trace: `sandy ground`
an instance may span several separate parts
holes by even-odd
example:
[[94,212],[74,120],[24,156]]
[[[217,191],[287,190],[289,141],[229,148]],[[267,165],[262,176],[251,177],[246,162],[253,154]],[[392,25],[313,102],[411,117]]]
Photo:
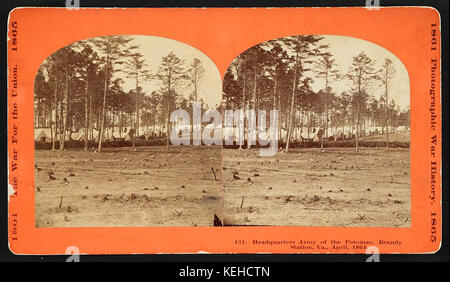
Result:
[[330,148],[321,154],[318,148],[302,149],[291,149],[287,155],[279,151],[274,157],[259,157],[258,149],[247,150],[225,149],[218,147],[184,147],[174,147],[167,151],[165,147],[138,147],[134,153],[128,148],[105,148],[103,153],[84,152],[79,149],[69,150],[62,155],[58,152],[35,150],[36,227],[142,226],[212,226],[215,213],[227,225],[268,225],[410,227],[410,166],[409,149],[361,148],[358,153],[351,148]]
[[103,153],[85,152],[76,149],[66,151],[61,157],[58,151],[35,150],[35,191],[36,227],[136,226],[212,226],[214,216],[223,205],[223,192],[221,172],[221,147],[175,147],[167,151],[165,147],[138,147],[136,152],[131,152],[129,148],[105,148]]
[[410,149],[406,149],[362,148],[358,153],[352,148],[331,148],[322,153],[316,148],[309,149],[290,149],[288,154],[278,152],[274,157],[259,157],[258,150],[224,150],[224,169],[225,197],[224,214],[231,225],[285,225],[308,226],[347,226],[396,227],[410,227]]

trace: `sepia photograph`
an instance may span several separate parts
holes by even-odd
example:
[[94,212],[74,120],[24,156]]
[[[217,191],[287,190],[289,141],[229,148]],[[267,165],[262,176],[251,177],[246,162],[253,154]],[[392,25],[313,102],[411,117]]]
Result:
[[[410,105],[409,77],[406,68],[396,56],[381,46],[352,37],[321,35],[300,35],[280,38],[261,43],[240,54],[229,67],[225,75],[223,85],[223,104],[226,109],[265,110],[277,110],[279,118],[277,135],[279,148],[275,156],[261,157],[250,142],[233,146],[226,146],[223,153],[223,164],[225,196],[224,213],[230,225],[274,225],[321,226],[409,227],[411,222],[410,211]],[[247,142],[253,136],[245,129]]]
[[177,109],[190,109],[193,102],[199,102],[204,110],[219,107],[221,94],[221,78],[214,63],[200,51],[186,44],[165,38],[149,36],[116,36],[93,38],[73,43],[58,50],[44,61],[35,77],[35,206],[37,227],[170,226],[213,226],[214,215],[222,206],[221,147],[170,146],[170,113]]
[[[409,76],[401,61],[391,52],[373,43],[350,37],[323,35],[295,35],[263,42],[243,52],[233,60],[226,72],[222,85],[219,72],[212,61],[200,51],[183,43],[159,37],[113,35],[75,42],[56,51],[43,62],[35,78],[35,202],[37,227],[140,226],[256,226],[260,225],[402,227],[410,227],[410,173]],[[274,151],[268,157],[260,154],[270,138]],[[275,123],[259,115],[262,111],[277,113]],[[232,123],[227,115],[232,111]]]

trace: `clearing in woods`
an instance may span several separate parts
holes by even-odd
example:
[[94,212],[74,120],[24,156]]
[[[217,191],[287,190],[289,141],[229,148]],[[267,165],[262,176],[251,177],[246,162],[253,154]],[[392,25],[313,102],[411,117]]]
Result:
[[409,149],[362,148],[356,153],[353,148],[328,148],[325,153],[320,153],[318,148],[291,149],[287,155],[279,151],[274,157],[259,157],[259,149],[245,150],[223,149],[219,147],[172,147],[168,152],[164,146],[138,147],[134,153],[128,148],[105,148],[103,153],[85,152],[79,149],[67,150],[62,156],[58,151],[35,150],[36,227],[147,226],[212,226],[215,213],[229,225],[264,225],[410,227],[410,156]]

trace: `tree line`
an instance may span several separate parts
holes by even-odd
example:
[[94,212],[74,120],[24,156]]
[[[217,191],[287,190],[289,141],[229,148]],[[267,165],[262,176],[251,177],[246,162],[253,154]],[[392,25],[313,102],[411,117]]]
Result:
[[[249,49],[239,55],[232,63],[225,74],[223,88],[223,107],[227,109],[263,109],[267,110],[274,109],[278,110],[280,119],[279,132],[278,136],[282,136],[282,128],[286,130],[286,153],[289,149],[289,145],[293,138],[293,129],[307,127],[309,133],[311,128],[318,126],[323,128],[323,133],[320,141],[323,149],[324,139],[328,137],[328,129],[333,127],[336,131],[341,128],[341,139],[345,136],[344,128],[349,127],[351,136],[355,138],[355,147],[358,151],[359,137],[365,137],[367,125],[383,127],[383,131],[386,135],[386,146],[389,145],[389,128],[405,125],[409,127],[409,109],[402,111],[390,96],[392,82],[396,74],[395,66],[391,59],[385,58],[381,68],[377,69],[375,60],[371,58],[363,51],[353,57],[352,62],[347,71],[343,72],[337,65],[328,45],[322,44],[323,36],[307,35],[300,35],[281,38],[264,42]],[[336,94],[332,87],[333,83],[344,79],[350,82],[352,86],[348,90]],[[374,86],[381,86],[384,94],[378,98],[373,95]],[[320,91],[314,91],[311,86],[313,81],[318,81],[323,85]]]
[[[194,101],[204,102],[198,96],[200,84],[205,73],[202,63],[197,57],[186,63],[172,51],[162,58],[159,67],[151,70],[138,46],[133,44],[132,36],[104,36],[76,42],[62,48],[47,58],[38,70],[35,81],[35,127],[46,127],[51,129],[52,150],[58,141],[60,150],[64,150],[65,141],[72,139],[72,132],[83,132],[84,150],[88,149],[90,137],[97,131],[98,151],[101,151],[106,132],[112,133],[119,128],[119,136],[126,131],[135,146],[137,137],[151,132],[152,136],[166,137],[168,147],[170,146],[169,133],[172,125],[169,118],[173,109],[184,109],[192,114],[190,104]],[[339,129],[343,138],[347,127],[351,129],[350,135],[356,139],[355,146],[357,150],[359,138],[365,136],[366,126],[381,126],[386,134],[386,145],[389,145],[389,128],[401,125],[409,126],[409,110],[401,110],[394,100],[389,98],[392,81],[396,74],[394,64],[389,58],[385,59],[380,69],[376,68],[375,61],[363,52],[356,54],[346,72],[339,69],[328,45],[322,44],[323,36],[303,35],[282,38],[265,42],[248,49],[235,59],[226,72],[223,84],[222,109],[278,109],[280,116],[279,137],[283,128],[286,132],[286,152],[293,137],[295,129],[307,127],[308,136],[312,128],[323,126],[321,145],[328,136],[329,128]],[[336,94],[331,85],[340,80],[348,80],[352,86],[346,91]],[[148,81],[158,81],[159,89],[147,93],[141,84]],[[374,86],[382,86],[383,94],[378,98],[373,95]],[[314,91],[310,85],[317,80],[323,85],[322,90]],[[122,88],[125,80],[133,83],[134,88],[126,91]],[[187,91],[190,95],[181,95]],[[144,127],[146,132],[139,132]]]
[[[195,57],[191,62],[186,62],[171,51],[161,59],[158,69],[150,70],[144,56],[139,50],[139,46],[133,44],[132,36],[104,36],[76,42],[60,49],[47,58],[38,70],[35,80],[35,127],[46,127],[51,129],[52,150],[54,150],[58,141],[60,150],[64,150],[65,140],[71,140],[73,131],[83,132],[84,150],[88,149],[90,137],[94,137],[94,128],[97,132],[98,148],[101,152],[106,130],[112,132],[119,127],[119,135],[126,130],[132,139],[134,149],[136,138],[144,134],[138,130],[146,127],[145,133],[167,137],[167,146],[169,146],[169,135],[171,124],[169,119],[171,111],[177,108],[188,110],[192,101],[204,101],[198,98],[199,86],[205,73],[201,60]],[[147,94],[141,85],[144,81],[158,81],[159,89]],[[124,80],[132,81],[135,87],[127,92],[123,88]],[[181,95],[188,90],[189,96]]]

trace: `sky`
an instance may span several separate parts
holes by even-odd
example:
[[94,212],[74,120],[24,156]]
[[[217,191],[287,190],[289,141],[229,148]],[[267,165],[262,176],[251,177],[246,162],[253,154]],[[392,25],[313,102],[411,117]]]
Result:
[[[410,87],[409,76],[406,69],[400,60],[393,54],[389,51],[378,45],[367,41],[351,37],[326,35],[320,44],[329,44],[329,50],[332,55],[337,65],[336,69],[345,74],[352,62],[352,58],[363,51],[372,59],[375,60],[375,65],[376,69],[380,69],[383,63],[385,58],[392,59],[396,72],[391,84],[389,95],[389,102],[392,98],[400,107],[400,109],[405,110],[410,106]],[[348,91],[351,87],[351,84],[348,80],[345,79],[329,84],[335,93],[340,94],[344,91]],[[371,87],[369,93],[378,98],[384,94],[384,89],[381,85],[381,82],[374,82]],[[315,78],[312,87],[315,92],[325,88],[325,84],[324,79]]]
[[[172,51],[180,58],[185,61],[185,70],[189,68],[194,58],[200,59],[205,70],[204,77],[200,80],[198,97],[203,99],[206,104],[210,107],[215,107],[216,104],[220,104],[221,98],[221,86],[222,84],[220,74],[215,65],[204,53],[191,46],[175,40],[153,36],[132,36],[133,41],[129,43],[139,45],[139,50],[143,55],[151,74],[156,74],[161,63],[161,58],[167,55]],[[158,91],[160,83],[156,78],[146,82],[140,82],[140,85],[148,95],[154,91]],[[180,89],[180,94],[187,98],[194,91],[192,86],[185,83]],[[123,86],[125,91],[135,88],[135,82],[131,79],[125,79]]]
[[[406,69],[400,60],[393,54],[389,51],[378,45],[367,41],[351,37],[330,35],[322,35],[323,39],[318,43],[321,45],[329,45],[328,50],[332,55],[336,65],[335,68],[344,77],[334,81],[329,81],[329,85],[334,93],[338,95],[345,91],[348,93],[352,86],[351,82],[345,77],[352,63],[353,57],[364,51],[366,55],[375,62],[374,66],[376,70],[381,69],[385,59],[388,58],[392,60],[396,72],[391,82],[389,89],[389,101],[394,100],[401,110],[406,110],[410,105],[410,89],[409,76]],[[325,79],[318,77],[314,72],[314,65],[308,65],[313,70],[305,72],[303,76],[313,78],[311,85],[312,89],[316,92],[325,89]],[[379,98],[381,95],[385,95],[381,81],[373,81],[368,90],[369,95]],[[294,56],[293,52],[288,49],[288,54]]]
[[[214,107],[221,102],[222,88],[222,79],[213,61],[203,53],[191,46],[175,40],[153,36],[132,36],[133,40],[132,44],[139,45],[139,50],[143,55],[151,74],[155,74],[160,66],[162,57],[167,55],[172,51],[180,58],[185,61],[185,68],[188,69],[194,58],[199,58],[205,70],[204,76],[200,82],[198,97],[204,100],[210,107]],[[389,96],[392,99],[404,110],[408,108],[410,104],[410,98],[409,77],[406,69],[399,59],[389,51],[378,45],[367,41],[351,37],[328,35],[323,35],[324,39],[319,44],[329,44],[329,51],[333,56],[337,65],[337,69],[343,74],[347,73],[348,69],[352,62],[353,57],[363,51],[376,62],[375,65],[376,69],[380,69],[385,58],[389,58],[393,61],[396,73],[392,81]],[[340,80],[328,83],[335,93],[340,94],[344,91],[348,91],[352,87],[350,82],[346,79],[340,79]],[[159,82],[156,78],[146,82],[140,82],[140,85],[148,95],[153,91],[159,89]],[[378,98],[384,94],[381,82],[374,82],[369,90],[370,94]],[[315,92],[325,88],[325,84],[324,79],[315,77],[311,86]],[[185,84],[179,92],[187,98],[193,90],[191,85]],[[127,91],[135,88],[135,82],[131,79],[125,79],[124,90]]]

